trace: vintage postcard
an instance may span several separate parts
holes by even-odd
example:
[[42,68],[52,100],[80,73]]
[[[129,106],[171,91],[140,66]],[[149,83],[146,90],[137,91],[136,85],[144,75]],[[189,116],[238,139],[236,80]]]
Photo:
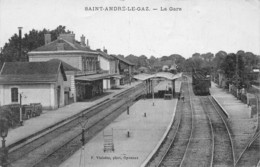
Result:
[[0,167],[88,167],[147,167],[158,166],[205,167],[218,166],[237,167],[260,166],[260,118],[260,84],[260,0],[73,0],[0,0]]

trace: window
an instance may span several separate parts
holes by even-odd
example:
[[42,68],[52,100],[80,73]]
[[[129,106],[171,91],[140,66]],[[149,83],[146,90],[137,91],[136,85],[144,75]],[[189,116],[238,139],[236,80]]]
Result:
[[18,88],[11,88],[11,101],[14,102],[18,102]]

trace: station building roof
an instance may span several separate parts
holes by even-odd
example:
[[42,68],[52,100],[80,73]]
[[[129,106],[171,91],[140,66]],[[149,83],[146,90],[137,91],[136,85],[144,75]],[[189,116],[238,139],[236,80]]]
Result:
[[131,66],[135,66],[136,65],[125,58],[120,56],[112,55],[110,56],[112,56],[120,61],[125,62],[123,63],[127,64]]
[[182,73],[174,74],[166,72],[158,72],[160,73],[150,74],[143,73],[141,74],[135,75],[134,78],[140,80],[146,80],[154,78],[164,78],[170,80],[174,80],[181,77],[182,75]]
[[62,63],[60,62],[46,61],[48,62],[5,62],[0,72],[0,83],[3,84],[20,83],[18,84],[27,83],[48,83],[57,82],[58,78],[58,74],[60,70],[64,80],[65,81],[67,80],[63,67]]

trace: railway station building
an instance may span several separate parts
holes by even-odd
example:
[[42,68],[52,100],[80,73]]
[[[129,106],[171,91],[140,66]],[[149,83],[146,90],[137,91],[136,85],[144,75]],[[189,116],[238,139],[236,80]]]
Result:
[[129,83],[131,83],[132,77],[133,79],[134,68],[135,64],[132,63],[123,57],[114,55],[110,55],[113,56],[116,60],[116,66],[118,70],[117,73],[119,75],[114,76],[114,78],[118,78],[120,83],[116,83],[122,85]]
[[66,75],[67,80],[65,81],[64,82],[64,95],[65,105],[72,104],[70,103],[76,102],[75,83],[75,76],[80,70],[66,63],[61,60],[57,59],[52,59],[48,61],[51,62],[60,62],[63,66],[64,71]]
[[109,77],[103,79],[103,89],[105,90],[113,88],[119,85],[120,84],[119,71],[118,60],[114,57],[108,54],[107,48],[106,50],[104,47],[102,52],[101,49],[97,49],[98,55],[98,60],[100,63],[100,67],[102,71],[104,71],[109,74]]
[[79,71],[73,71],[72,75],[68,77],[68,73],[66,73],[68,78],[70,78],[70,81],[68,91],[69,97],[74,99],[74,101],[83,101],[87,99],[92,98],[103,93],[104,89],[109,89],[119,83],[119,79],[113,76],[119,75],[117,73],[118,70],[115,58],[107,54],[107,51],[95,50],[90,49],[89,42],[85,43],[85,38],[82,34],[80,42],[75,40],[75,34],[71,33],[72,34],[60,34],[57,40],[51,41],[51,34],[45,34],[45,45],[42,46],[28,53],[30,62],[36,62],[49,61],[53,59],[58,59],[76,69]]
[[65,105],[65,94],[64,83],[67,79],[61,62],[54,61],[49,61],[45,62],[5,62],[1,69],[0,76],[0,106],[4,105],[15,104],[23,104],[37,103],[41,103],[44,109],[56,109]]

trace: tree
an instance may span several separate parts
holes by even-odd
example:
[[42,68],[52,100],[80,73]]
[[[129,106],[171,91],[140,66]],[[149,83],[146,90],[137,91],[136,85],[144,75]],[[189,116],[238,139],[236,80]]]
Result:
[[211,62],[214,56],[215,55],[210,52],[209,52],[205,54],[202,54],[201,57],[202,57],[204,61],[209,62]]
[[186,60],[183,65],[184,69],[183,70],[188,72],[192,72],[193,66],[193,62],[192,58],[190,58]]
[[236,70],[235,72],[236,68],[236,55],[233,53],[229,54],[228,54],[225,59],[221,64],[220,68],[224,71],[225,76],[229,79],[231,79],[235,76],[236,72],[235,74]]
[[154,56],[150,56],[149,60],[148,60],[151,65],[153,66],[154,64],[157,60]]
[[221,64],[225,59],[227,55],[227,53],[223,51],[220,51],[216,53],[214,58],[213,59],[213,63],[215,68],[218,69],[219,69]]
[[200,54],[198,53],[194,53],[192,56],[192,58],[200,58]]
[[228,80],[232,82],[232,83],[236,85],[238,84],[239,89],[240,88],[248,82],[247,81],[245,78],[244,71],[245,68],[244,67],[243,54],[245,53],[241,52],[236,53],[238,54],[231,53],[226,56],[224,61],[221,63],[220,68],[220,69],[224,71],[224,73]]
[[43,45],[44,45],[44,34],[46,33],[50,33],[51,35],[52,40],[56,40],[59,34],[64,33],[70,33],[72,32],[68,30],[67,31],[65,26],[61,26],[61,25],[55,29],[50,31],[45,29],[39,31],[34,29],[30,31],[29,31],[28,35],[26,32],[24,35],[21,42],[22,42],[22,57],[20,58],[18,54],[19,50],[18,51],[19,40],[19,36],[15,33],[4,46],[1,53],[0,61],[0,68],[4,62],[19,61],[26,61],[27,57],[27,53]]
[[138,65],[138,57],[132,54],[129,55],[125,57],[125,58],[134,64],[135,64],[135,68],[139,68],[137,67]]

